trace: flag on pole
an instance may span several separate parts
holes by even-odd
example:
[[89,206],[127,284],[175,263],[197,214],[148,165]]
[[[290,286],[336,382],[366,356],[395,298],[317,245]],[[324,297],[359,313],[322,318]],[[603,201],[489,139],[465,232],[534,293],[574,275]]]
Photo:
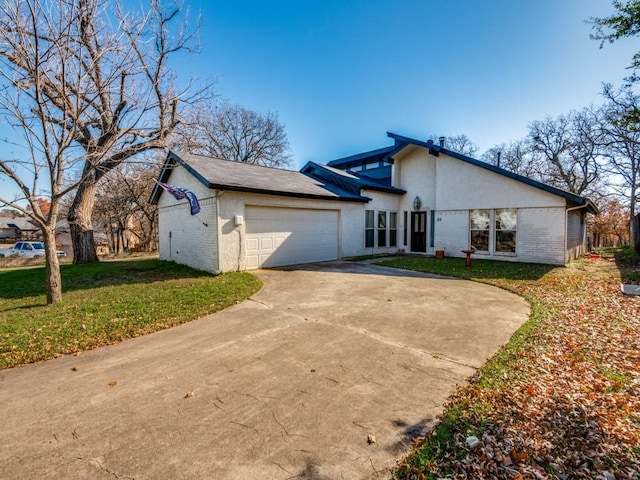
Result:
[[186,198],[189,202],[191,214],[192,215],[199,213],[201,209],[197,198],[195,194],[186,188],[174,186],[172,185],[160,182],[157,182],[159,186],[169,193],[177,200],[181,200]]

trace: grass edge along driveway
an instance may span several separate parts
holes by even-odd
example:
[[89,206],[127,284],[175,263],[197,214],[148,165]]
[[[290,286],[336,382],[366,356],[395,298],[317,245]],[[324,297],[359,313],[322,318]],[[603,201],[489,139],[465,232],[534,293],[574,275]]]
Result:
[[[531,318],[512,338],[510,342],[472,378],[470,384],[458,388],[451,398],[432,433],[415,439],[416,451],[399,462],[393,476],[398,479],[479,478],[505,478],[521,480],[532,478],[567,479],[640,479],[640,297],[625,297],[620,290],[620,277],[637,280],[640,258],[627,250],[603,255],[602,259],[577,261],[566,267],[474,260],[472,268],[465,268],[463,260],[407,257],[381,263],[385,265],[472,279],[510,290],[524,297],[532,304]],[[465,440],[474,435],[479,441],[473,449]]]
[[221,310],[244,300],[258,291],[262,285],[261,281],[249,272],[235,272],[216,276],[174,263],[149,258],[120,260],[81,265],[62,265],[63,303],[46,306],[44,291],[45,266],[0,270],[0,370],[121,342],[123,340],[175,326]]

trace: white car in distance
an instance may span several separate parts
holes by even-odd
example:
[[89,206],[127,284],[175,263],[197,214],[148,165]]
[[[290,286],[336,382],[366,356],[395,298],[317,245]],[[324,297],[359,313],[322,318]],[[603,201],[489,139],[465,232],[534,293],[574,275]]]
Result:
[[[45,257],[45,248],[43,242],[16,242],[10,249],[0,249],[0,257],[20,256],[23,257]],[[57,250],[57,255],[60,257],[66,256],[65,252],[61,250]]]

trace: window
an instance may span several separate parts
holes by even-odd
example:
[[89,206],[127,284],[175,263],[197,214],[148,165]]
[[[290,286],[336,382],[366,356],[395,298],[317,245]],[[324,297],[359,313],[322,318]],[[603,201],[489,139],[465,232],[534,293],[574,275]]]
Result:
[[374,226],[375,228],[374,219],[374,210],[365,210],[365,248],[374,248]]
[[378,214],[378,247],[385,247],[387,243],[386,241],[387,231],[387,223],[386,212],[380,211]]
[[516,250],[517,209],[495,209],[495,252],[509,252],[514,253]]
[[435,210],[431,210],[430,215],[430,247],[434,248],[435,242]]
[[389,247],[397,247],[397,212],[389,212]]
[[490,210],[470,210],[470,243],[472,247],[481,252],[503,254],[516,253],[517,209],[500,209]]
[[408,222],[408,212],[404,210],[403,217],[403,242],[404,246],[407,246],[408,244],[407,226]]
[[489,252],[490,227],[491,223],[490,218],[491,214],[491,210],[470,210],[470,241],[471,247],[479,251]]

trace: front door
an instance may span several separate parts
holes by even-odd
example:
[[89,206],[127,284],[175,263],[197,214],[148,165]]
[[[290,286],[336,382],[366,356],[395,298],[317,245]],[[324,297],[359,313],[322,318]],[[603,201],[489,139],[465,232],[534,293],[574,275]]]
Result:
[[417,252],[426,253],[426,237],[427,239],[426,230],[426,212],[411,212],[411,252]]

